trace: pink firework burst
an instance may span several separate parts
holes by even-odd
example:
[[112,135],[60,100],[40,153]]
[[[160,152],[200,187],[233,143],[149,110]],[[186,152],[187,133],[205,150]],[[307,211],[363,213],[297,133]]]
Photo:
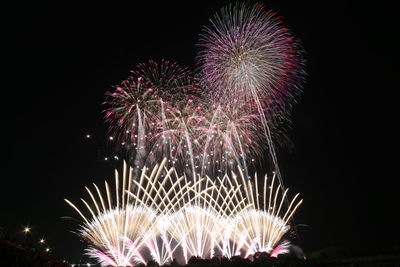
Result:
[[200,92],[197,81],[186,68],[183,68],[176,64],[164,60],[159,63],[152,61],[145,63],[139,64],[129,77],[119,85],[115,87],[115,91],[107,93],[107,100],[104,102],[109,106],[105,111],[105,118],[109,125],[109,129],[112,135],[117,137],[121,143],[125,143],[135,151],[140,151],[147,154],[154,150],[154,147],[160,147],[165,156],[169,156],[166,154],[176,154],[176,151],[180,151],[179,145],[181,144],[182,136],[182,123],[188,123],[195,122],[196,110],[198,110]]
[[199,70],[202,75],[202,85],[213,97],[216,102],[231,104],[235,101],[254,101],[256,97],[261,103],[261,107],[269,121],[274,121],[277,114],[284,116],[301,91],[301,81],[304,75],[303,67],[304,63],[302,50],[299,44],[293,37],[290,32],[275,15],[275,13],[265,10],[262,4],[251,5],[246,3],[238,3],[234,5],[230,5],[222,9],[220,13],[216,14],[210,26],[205,28],[202,34],[199,46],[201,49],[198,55]]

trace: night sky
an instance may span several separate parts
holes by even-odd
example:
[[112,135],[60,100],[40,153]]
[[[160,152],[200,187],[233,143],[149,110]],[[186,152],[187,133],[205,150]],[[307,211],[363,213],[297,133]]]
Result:
[[[162,3],[148,1],[132,6],[26,6],[21,5],[2,10],[7,14],[3,36],[7,47],[4,54],[6,71],[3,82],[2,129],[4,143],[0,203],[0,225],[12,236],[21,237],[22,226],[29,225],[33,227],[31,239],[45,236],[56,258],[75,260],[80,259],[84,246],[72,232],[78,224],[71,220],[62,219],[63,216],[79,217],[62,199],[67,198],[77,203],[80,197],[88,198],[83,186],[112,179],[114,167],[120,167],[120,162],[106,162],[102,159],[112,152],[113,145],[107,141],[107,128],[102,117],[104,94],[126,77],[136,64],[152,59],[159,60],[164,58],[194,69],[198,35],[210,17],[230,1],[166,1]],[[304,202],[295,217],[296,223],[309,225],[299,228],[300,240],[294,241],[308,251],[331,246],[358,245],[384,247],[399,244],[399,142],[397,129],[399,110],[399,22],[395,7],[380,1],[370,4],[365,1],[350,4],[337,2],[315,4],[308,1],[265,1],[266,6],[281,15],[285,23],[301,41],[306,51],[307,77],[303,95],[293,114],[293,126],[289,134],[294,144],[293,150],[281,149],[278,156],[285,183],[293,192],[301,192]],[[93,135],[91,139],[84,138],[87,133]]]

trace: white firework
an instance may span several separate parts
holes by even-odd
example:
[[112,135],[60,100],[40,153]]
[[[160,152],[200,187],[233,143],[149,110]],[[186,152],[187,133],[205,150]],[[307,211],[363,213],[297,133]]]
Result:
[[115,200],[113,199],[109,185],[105,183],[106,199],[102,195],[99,189],[95,184],[96,195],[86,188],[93,203],[92,206],[82,199],[90,215],[86,217],[74,204],[66,200],[83,218],[83,222],[78,233],[90,243],[87,254],[103,265],[122,265],[129,266],[139,263],[145,263],[151,259],[162,265],[172,261],[178,252],[182,253],[186,264],[191,256],[211,258],[218,253],[228,257],[239,255],[246,257],[256,252],[271,252],[290,228],[289,221],[302,202],[296,195],[287,207],[284,203],[288,190],[282,193],[281,186],[276,184],[274,175],[270,184],[266,175],[260,189],[256,175],[253,182],[245,178],[242,172],[213,179],[206,176],[188,179],[185,175],[179,176],[175,168],[165,168],[166,159],[150,171],[144,168],[138,181],[133,179],[133,170],[124,164],[122,187],[120,184],[118,172],[116,172]]

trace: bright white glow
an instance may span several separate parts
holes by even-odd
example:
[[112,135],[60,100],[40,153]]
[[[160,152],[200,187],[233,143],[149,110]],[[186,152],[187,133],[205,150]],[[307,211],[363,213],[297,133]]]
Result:
[[133,179],[134,170],[127,167],[125,161],[121,182],[117,170],[115,180],[115,197],[112,197],[110,186],[105,182],[105,198],[95,184],[95,193],[86,187],[93,204],[81,199],[90,214],[87,218],[74,204],[66,200],[84,219],[78,233],[92,245],[86,250],[88,256],[95,258],[101,265],[132,266],[138,263],[145,263],[151,259],[162,265],[172,261],[175,252],[182,254],[185,262],[192,256],[198,256],[202,258],[210,258],[219,253],[229,258],[235,255],[247,256],[258,251],[271,253],[290,227],[288,222],[302,202],[296,195],[287,208],[284,203],[288,190],[282,191],[281,186],[276,183],[275,174],[269,183],[267,175],[261,183],[254,176],[254,183],[244,177],[243,173],[228,175],[215,179],[195,177],[189,180],[185,175],[179,176],[175,169],[164,167],[168,160],[164,159],[161,164],[150,170],[143,168],[139,179]]

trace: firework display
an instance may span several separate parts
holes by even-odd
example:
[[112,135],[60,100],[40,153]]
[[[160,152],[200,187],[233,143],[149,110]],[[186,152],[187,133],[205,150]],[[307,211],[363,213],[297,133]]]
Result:
[[[138,64],[129,77],[106,94],[104,117],[109,126],[110,138],[116,139],[120,150],[126,152],[127,157],[121,180],[116,170],[114,190],[105,182],[105,197],[96,184],[94,193],[86,187],[92,204],[82,199],[86,213],[68,200],[65,201],[76,210],[83,220],[78,232],[89,244],[86,254],[105,266],[131,266],[152,260],[162,265],[177,259],[186,264],[191,257],[212,258],[217,255],[229,258],[239,256],[246,258],[254,254],[263,252],[273,257],[290,252],[290,242],[282,239],[292,226],[291,219],[302,202],[297,195],[289,199],[288,190],[284,186],[278,164],[275,146],[286,137],[286,128],[290,120],[290,113],[300,94],[304,72],[303,52],[298,42],[275,14],[260,4],[237,3],[224,8],[211,19],[211,26],[205,27],[201,36],[197,58],[197,71],[193,73],[187,69],[165,60]],[[264,164],[266,160],[274,173],[271,180],[265,175],[263,179],[251,174],[258,162]]]
[[119,85],[114,92],[109,92],[106,103],[109,107],[104,112],[111,134],[116,136],[123,143],[129,146],[136,165],[155,164],[161,157],[168,157],[173,165],[178,163],[183,167],[189,167],[193,175],[198,172],[212,174],[225,173],[238,165],[247,171],[249,163],[262,156],[265,150],[269,151],[272,166],[282,184],[274,144],[286,138],[285,130],[293,106],[301,92],[301,84],[304,74],[303,68],[304,62],[300,45],[274,13],[265,11],[262,5],[237,4],[223,8],[220,14],[216,14],[211,25],[203,31],[199,45],[200,49],[198,56],[198,74],[193,74],[175,64],[167,61],[139,64],[128,78]]
[[288,222],[302,202],[296,194],[287,208],[283,207],[283,200],[287,193],[287,188],[282,195],[279,186],[275,186],[275,175],[272,179],[272,183],[268,183],[267,175],[263,181],[263,194],[258,192],[256,176],[252,182],[241,174],[239,179],[234,175],[215,180],[206,177],[199,179],[194,183],[184,175],[180,177],[175,168],[165,168],[166,158],[152,170],[144,169],[138,182],[131,179],[134,171],[125,164],[122,185],[117,171],[115,181],[115,190],[111,190],[107,182],[105,183],[106,197],[102,196],[100,189],[95,185],[96,194],[86,188],[93,204],[81,199],[91,217],[86,217],[80,209],[70,201],[66,200],[84,219],[78,234],[91,243],[86,253],[104,265],[129,266],[154,260],[160,265],[170,262],[179,255],[186,264],[191,256],[210,258],[216,255],[230,257],[239,255],[245,257],[256,252],[268,252],[278,248],[277,244],[290,227]]

